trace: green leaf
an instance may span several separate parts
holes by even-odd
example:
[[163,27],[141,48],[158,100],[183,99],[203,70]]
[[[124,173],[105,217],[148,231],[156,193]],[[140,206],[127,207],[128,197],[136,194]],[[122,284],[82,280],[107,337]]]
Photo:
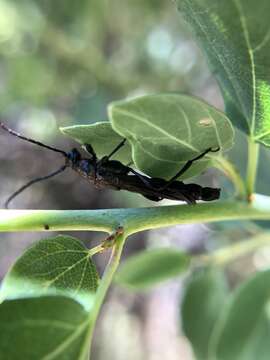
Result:
[[165,281],[180,275],[189,268],[190,259],[188,255],[178,250],[170,248],[161,248],[152,250],[145,251],[137,255],[131,257],[122,264],[116,275],[115,280],[117,283],[130,289],[144,289],[149,288],[163,281]]
[[[96,153],[98,157],[102,157],[107,155],[111,153],[116,146],[124,139],[113,130],[111,124],[108,122],[99,122],[89,125],[76,125],[67,127],[59,128],[64,134],[69,136],[81,144],[91,144]],[[113,156],[113,159],[119,160],[125,164],[132,162],[131,151],[131,146],[127,143]]]
[[209,359],[209,340],[216,322],[223,310],[223,307],[226,300],[227,290],[226,280],[224,275],[220,270],[210,268],[198,273],[197,272],[193,273],[187,285],[182,303],[181,312],[181,319],[184,332],[191,343],[197,359],[204,360]]
[[96,268],[89,255],[88,249],[78,240],[72,237],[59,235],[59,236],[42,240],[35,244],[30,248],[18,259],[4,279],[1,290],[1,297],[5,299],[11,299],[23,297],[29,297],[52,294],[63,294],[74,297],[78,301],[82,303],[87,307],[91,307],[94,299],[94,294],[98,285],[98,274]]
[[270,338],[270,322],[269,318],[270,310],[269,304],[270,296],[269,290],[270,286],[270,270],[258,273],[235,291],[230,301],[223,310],[222,315],[218,322],[213,335],[211,350],[211,359],[224,360],[229,360],[233,359],[242,360],[252,360],[257,358],[261,360],[265,360],[269,359],[270,349],[269,336]]
[[[135,167],[150,176],[155,177],[169,178],[175,175],[186,162],[202,153],[207,149],[220,147],[224,151],[232,146],[234,133],[230,122],[223,113],[209,105],[193,97],[176,94],[158,94],[145,96],[126,101],[112,103],[109,108],[109,116],[114,130],[118,132],[121,136],[127,138],[132,146],[132,155]],[[186,172],[182,178],[187,178],[198,174],[209,165],[209,160],[217,153],[210,153],[192,165],[191,169]]]
[[258,2],[253,0],[176,0],[181,13],[191,26],[194,31],[201,46],[205,51],[212,69],[217,78],[224,96],[228,116],[238,127],[247,133],[256,141],[268,146],[270,145],[270,64],[269,47],[270,43],[269,28],[269,22],[270,4],[269,0],[262,0]]
[[50,360],[54,359],[61,360],[85,359],[85,353],[87,337],[88,323],[87,313],[82,306],[71,299],[63,297],[54,296],[50,297],[46,297],[5,301],[0,307],[0,359],[16,360],[23,359],[31,360],[42,359]]

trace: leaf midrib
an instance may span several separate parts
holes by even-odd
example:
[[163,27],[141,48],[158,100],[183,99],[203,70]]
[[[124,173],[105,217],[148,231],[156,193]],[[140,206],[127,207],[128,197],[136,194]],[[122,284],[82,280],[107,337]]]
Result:
[[252,116],[250,130],[250,131],[253,136],[255,131],[256,111],[256,78],[255,67],[254,56],[250,41],[249,31],[247,26],[246,19],[244,15],[244,13],[241,2],[240,0],[233,0],[236,8],[238,10],[239,16],[240,21],[246,43],[247,48],[249,56],[252,78],[252,90],[253,94],[252,95],[253,99],[252,112]]
[[[239,97],[238,92],[236,88],[240,91],[239,87],[237,82],[235,83],[229,69],[227,69],[226,63],[224,63],[218,52],[215,47],[212,41],[210,41],[209,37],[207,34],[207,32],[204,27],[196,16],[196,12],[194,10],[190,1],[189,2],[189,7],[192,12],[194,21],[196,21],[196,22],[201,30],[204,34],[204,35],[216,56],[216,57],[220,63],[224,70],[227,75],[228,79],[229,79],[233,89],[234,89],[236,97],[238,98],[238,100],[242,107],[242,109],[246,109],[243,103],[241,98]],[[244,114],[244,118],[246,122],[249,129],[250,129],[250,125],[245,115]],[[238,109],[237,103],[236,102],[235,105]]]
[[159,127],[156,126],[150,122],[146,119],[138,115],[133,114],[126,110],[121,109],[116,107],[114,110],[120,114],[125,115],[132,118],[144,123],[146,125],[152,128],[166,136],[176,142],[196,152],[197,151],[199,151],[196,148],[184,141],[177,138],[171,134],[164,130]]
[[56,359],[60,352],[61,354],[67,348],[68,348],[71,343],[79,337],[81,333],[85,330],[87,326],[89,326],[89,320],[85,321],[78,327],[78,329],[59,344],[57,346],[50,354],[48,354],[41,358],[41,360],[49,360]]

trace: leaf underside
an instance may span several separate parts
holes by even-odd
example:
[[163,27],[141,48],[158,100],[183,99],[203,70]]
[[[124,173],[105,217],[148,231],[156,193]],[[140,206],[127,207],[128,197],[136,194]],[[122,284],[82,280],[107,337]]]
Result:
[[[210,148],[214,149],[227,150],[232,146],[234,133],[231,123],[225,115],[213,107],[194,97],[177,94],[157,94],[144,96],[130,100],[112,103],[109,108],[109,116],[113,129],[123,137],[128,139],[132,147],[132,157],[136,168],[152,177],[170,178],[176,174],[185,163]],[[199,174],[208,166],[211,159],[217,153],[210,153],[198,161],[180,178],[185,179]]]
[[[99,122],[89,125],[76,125],[67,127],[59,128],[64,134],[69,136],[78,142],[82,145],[91,144],[96,153],[99,158],[106,156],[111,153],[116,146],[124,139],[113,130],[109,122]],[[126,143],[123,148],[118,151],[113,157],[113,159],[118,160],[126,164],[132,162],[130,145]]]
[[[199,155],[209,148],[215,149],[219,148],[223,151],[232,147],[234,134],[231,124],[224,114],[213,107],[200,100],[190,96],[175,94],[159,94],[144,96],[131,100],[112,103],[109,108],[109,114],[110,122],[102,122],[89,125],[76,125],[69,127],[61,128],[62,132],[76,140],[82,145],[91,144],[99,157],[107,155],[125,138],[129,141],[112,157],[126,164],[130,164],[148,176],[168,179],[175,175],[186,162]],[[192,177],[200,173],[211,164],[211,160],[217,153],[210,153],[203,158],[197,161],[192,166],[181,178],[183,179]]]
[[206,54],[211,68],[219,83],[225,100],[226,112],[235,125],[248,134],[255,141],[270,147],[270,39],[269,22],[270,4],[269,0],[256,1],[252,0],[176,0],[180,12],[190,25],[196,36],[200,45]]

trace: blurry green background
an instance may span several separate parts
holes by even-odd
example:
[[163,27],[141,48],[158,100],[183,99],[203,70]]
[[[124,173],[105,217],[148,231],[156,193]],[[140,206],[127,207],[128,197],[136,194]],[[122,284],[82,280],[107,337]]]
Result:
[[[35,0],[0,0],[0,118],[10,127],[32,138],[67,150],[75,144],[58,131],[58,127],[76,124],[86,124],[107,119],[106,106],[110,101],[150,93],[174,91],[196,95],[222,109],[223,104],[216,82],[209,72],[204,56],[195,44],[187,27],[177,12],[174,3],[168,0],[80,0]],[[191,351],[181,332],[178,322],[178,307],[182,284],[177,281],[162,286],[146,294],[130,294],[118,288],[113,289],[103,311],[96,334],[94,348],[94,359],[165,360],[191,359]],[[97,191],[68,169],[64,174],[34,186],[19,196],[12,204],[12,208],[57,209],[86,209],[154,205],[141,197],[121,192]],[[28,180],[48,173],[60,167],[63,157],[24,142],[0,131],[0,203]],[[200,251],[209,246],[209,237],[217,239],[220,229],[210,229],[199,225],[178,227],[138,235],[130,239],[126,251],[127,255],[144,247],[173,245],[183,247],[191,251]],[[43,237],[44,234],[1,234],[0,253],[0,277],[4,275],[10,265],[28,244]],[[201,176],[200,183],[211,185],[222,185],[224,197],[232,192],[230,185],[215,171],[211,170]],[[243,171],[245,162],[245,138],[237,133],[237,144],[230,155]],[[268,167],[260,168],[260,190],[270,195]],[[80,237],[89,245],[101,238],[100,234],[81,233]],[[107,256],[103,256],[98,260],[98,266],[102,269]],[[240,230],[236,233],[229,227],[231,239],[238,238]],[[269,163],[269,155],[264,150],[262,163]]]

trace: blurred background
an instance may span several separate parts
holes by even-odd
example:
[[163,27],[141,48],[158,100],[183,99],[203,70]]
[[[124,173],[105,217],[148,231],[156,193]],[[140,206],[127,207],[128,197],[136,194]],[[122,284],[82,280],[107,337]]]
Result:
[[[196,95],[219,108],[223,108],[222,98],[216,83],[209,71],[204,56],[193,40],[188,28],[179,15],[172,1],[156,0],[80,0],[45,0],[41,1],[21,0],[0,0],[0,93],[1,119],[14,130],[47,144],[68,150],[76,144],[59,132],[58,127],[107,120],[106,106],[112,101],[150,93],[165,92],[181,92]],[[178,279],[147,293],[133,294],[117,287],[112,288],[103,310],[96,333],[93,351],[93,359],[165,360],[192,359],[192,352],[187,341],[181,332],[179,316],[179,304],[184,283]],[[36,209],[86,209],[151,206],[156,205],[140,196],[123,192],[98,191],[70,171],[66,172],[46,182],[38,184],[21,194],[12,204],[11,208]],[[259,224],[240,223],[236,230],[235,224],[217,225],[213,227],[202,225],[182,226],[139,234],[129,239],[125,253],[125,257],[147,247],[168,246],[177,246],[192,252],[202,252],[244,237],[251,231],[257,231]],[[22,141],[0,131],[0,205],[12,193],[30,179],[47,174],[61,166],[63,157]],[[0,278],[4,276],[8,268],[29,244],[45,237],[44,233],[1,234],[0,251]],[[232,196],[233,191],[230,184],[216,170],[209,170],[199,178],[200,183],[222,187],[224,197]],[[232,283],[263,263],[262,258],[257,256],[257,263],[253,259],[245,259],[230,270]],[[229,155],[243,173],[246,153],[244,136],[237,132],[236,145]],[[258,190],[270,196],[268,168],[261,166]],[[75,233],[90,247],[103,238],[102,234]],[[108,257],[103,255],[96,259],[101,272]],[[269,161],[269,155],[262,149],[262,163]]]

